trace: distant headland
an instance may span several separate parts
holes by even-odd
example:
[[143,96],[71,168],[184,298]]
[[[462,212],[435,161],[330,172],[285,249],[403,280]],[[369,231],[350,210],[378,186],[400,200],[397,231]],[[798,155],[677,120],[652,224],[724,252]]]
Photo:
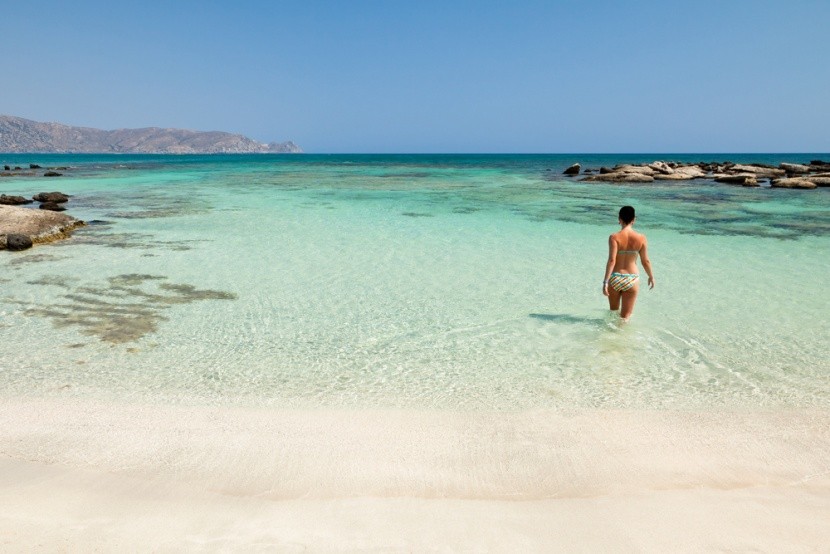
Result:
[[0,115],[0,152],[9,153],[149,153],[172,154],[271,153],[301,153],[302,149],[291,141],[276,143],[261,143],[242,135],[216,131],[204,132],[180,129],[154,127],[135,129],[104,130],[53,123],[38,122],[18,117]]

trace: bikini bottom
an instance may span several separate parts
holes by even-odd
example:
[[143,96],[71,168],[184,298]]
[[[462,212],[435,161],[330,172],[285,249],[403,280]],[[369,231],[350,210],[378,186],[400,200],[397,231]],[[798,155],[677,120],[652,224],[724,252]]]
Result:
[[636,285],[639,275],[635,274],[621,273],[613,272],[610,277],[608,283],[616,292],[624,292],[630,290]]

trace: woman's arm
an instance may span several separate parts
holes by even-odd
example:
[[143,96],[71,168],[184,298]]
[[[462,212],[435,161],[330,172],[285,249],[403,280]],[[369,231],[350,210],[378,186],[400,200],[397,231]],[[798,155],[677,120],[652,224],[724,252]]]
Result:
[[609,254],[604,277],[603,280],[603,295],[608,296],[608,281],[615,265],[618,246],[612,235],[609,238]]
[[640,256],[642,264],[648,276],[648,284],[650,289],[654,288],[655,282],[653,274],[650,260],[648,256],[647,249],[647,240],[644,235],[644,242],[642,247],[640,250]]

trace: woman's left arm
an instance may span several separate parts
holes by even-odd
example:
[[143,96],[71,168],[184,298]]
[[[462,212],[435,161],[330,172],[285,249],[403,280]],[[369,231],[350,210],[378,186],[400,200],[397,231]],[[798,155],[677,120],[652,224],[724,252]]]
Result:
[[616,257],[618,249],[618,246],[612,235],[609,238],[609,253],[605,273],[603,280],[603,286],[602,290],[604,296],[608,296],[608,283],[616,261]]

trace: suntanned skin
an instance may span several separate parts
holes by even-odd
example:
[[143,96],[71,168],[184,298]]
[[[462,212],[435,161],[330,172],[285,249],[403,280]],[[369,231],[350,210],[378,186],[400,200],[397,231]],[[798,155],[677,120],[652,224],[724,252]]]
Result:
[[626,254],[618,255],[618,250],[631,250],[638,251],[644,269],[648,276],[648,284],[650,289],[654,288],[655,282],[647,250],[647,236],[632,230],[636,218],[627,224],[620,219],[618,220],[622,230],[609,236],[609,254],[603,284],[603,293],[609,300],[609,306],[612,311],[619,310],[622,303],[620,317],[627,322],[631,316],[639,290],[639,278],[633,288],[619,293],[609,286],[607,282],[613,272],[622,273],[639,273],[636,262],[637,256],[633,254]]

